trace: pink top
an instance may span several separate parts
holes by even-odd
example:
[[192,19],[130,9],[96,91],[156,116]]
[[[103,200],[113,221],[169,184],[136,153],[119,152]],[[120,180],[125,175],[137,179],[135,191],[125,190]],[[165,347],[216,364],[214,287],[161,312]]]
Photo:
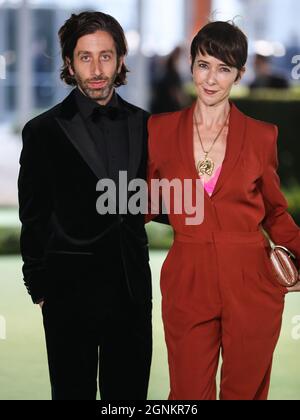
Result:
[[204,187],[209,196],[211,196],[217,183],[219,177],[221,172],[222,166],[222,164],[215,172],[214,176],[211,177],[209,181],[204,183]]

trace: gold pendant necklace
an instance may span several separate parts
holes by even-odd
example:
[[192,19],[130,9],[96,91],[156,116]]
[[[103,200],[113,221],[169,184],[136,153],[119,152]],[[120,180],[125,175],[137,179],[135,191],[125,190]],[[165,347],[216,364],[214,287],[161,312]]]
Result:
[[221,129],[212,143],[212,145],[208,151],[205,151],[203,145],[199,131],[198,125],[194,114],[194,123],[196,127],[196,129],[200,142],[203,151],[205,155],[203,160],[200,160],[197,164],[197,171],[199,175],[205,175],[211,176],[213,173],[215,166],[215,165],[214,161],[210,158],[208,158],[208,155],[211,151],[216,142],[220,136],[228,120],[228,119],[230,112],[230,110]]
[[212,175],[214,170],[215,164],[213,160],[209,158],[207,158],[208,154],[206,151],[205,155],[204,160],[199,161],[197,165],[197,172],[201,175],[202,175],[206,174],[210,176]]

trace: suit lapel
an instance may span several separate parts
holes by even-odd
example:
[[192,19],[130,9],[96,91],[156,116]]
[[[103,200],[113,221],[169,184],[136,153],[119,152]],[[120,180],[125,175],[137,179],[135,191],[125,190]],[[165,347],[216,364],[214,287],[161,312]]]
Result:
[[83,159],[99,180],[104,178],[108,178],[108,175],[105,169],[104,164],[87,129],[86,128],[81,116],[78,112],[71,120],[69,120],[57,117],[56,119],[58,123],[64,132],[67,137],[73,145],[77,150]]
[[118,95],[118,100],[126,110],[128,115],[128,130],[129,152],[128,175],[128,182],[136,177],[139,167],[141,159],[143,146],[143,115],[141,110],[138,110],[130,105],[119,96]]
[[229,127],[225,157],[223,163],[221,172],[216,185],[213,192],[212,197],[216,196],[221,190],[229,179],[232,174],[241,154],[244,145],[246,128],[246,119],[245,115],[240,112],[234,104],[231,104],[231,110],[230,114]]
[[135,178],[138,170],[141,158],[143,141],[142,124],[142,118],[136,118],[136,116],[131,114],[128,118],[129,143],[129,154],[128,177],[128,181],[129,181]]
[[[235,105],[231,103],[231,109],[229,123],[229,127],[225,157],[223,162],[222,169],[213,193],[211,197],[206,193],[204,194],[209,198],[213,198],[215,196],[225,187],[238,161],[242,151],[245,139],[246,127],[246,116],[239,111]],[[179,149],[185,166],[193,180],[199,179],[194,160],[193,135],[193,115],[196,104],[195,102],[191,107],[183,111],[180,120],[178,133]]]
[[[98,179],[109,178],[104,163],[99,155],[93,140],[89,133],[77,108],[73,91],[63,102],[61,116],[56,118],[59,125],[67,137],[91,169]],[[120,104],[126,109],[128,122],[129,159],[128,170],[128,179],[131,180],[136,176],[141,160],[143,145],[143,116],[142,111],[138,110],[130,105],[119,96],[118,97]]]
[[[98,180],[107,179],[108,175],[104,163],[86,126],[77,108],[73,92],[63,101],[61,115],[55,119],[66,136],[73,145],[87,165],[92,171]],[[118,99],[126,109],[128,114],[128,130],[129,152],[128,177],[128,182],[135,178],[140,164],[143,145],[143,116],[142,112],[133,107],[118,96]],[[111,198],[115,201],[113,197]]]
[[60,117],[56,117],[57,122],[67,137],[79,153],[83,159],[96,176],[98,180],[108,177],[104,164],[88,131],[80,114],[77,109],[75,102],[74,94],[73,92],[62,102],[62,112]]
[[193,137],[193,115],[196,104],[196,101],[191,107],[184,110],[182,112],[179,123],[178,138],[179,144],[179,148],[184,165],[188,171],[190,175],[193,180],[197,179],[198,177],[194,162]]
[[[74,91],[62,102],[62,112],[60,117],[56,117],[56,121],[63,131],[66,136],[70,141],[78,152],[87,165],[92,171],[98,180],[107,179],[108,177],[104,164],[92,138],[75,104]],[[110,195],[111,202],[116,204],[116,198],[114,195]],[[96,190],[96,182],[95,184],[95,192]]]

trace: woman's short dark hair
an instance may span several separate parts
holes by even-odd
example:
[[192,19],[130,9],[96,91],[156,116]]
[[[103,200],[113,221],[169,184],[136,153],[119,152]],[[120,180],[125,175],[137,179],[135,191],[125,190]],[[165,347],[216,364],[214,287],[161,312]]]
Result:
[[[75,79],[69,72],[67,57],[73,64],[73,55],[79,38],[86,35],[94,33],[98,31],[104,31],[110,34],[114,40],[117,53],[118,62],[121,56],[127,55],[128,49],[125,35],[123,29],[116,19],[109,15],[99,12],[88,11],[77,14],[72,14],[71,16],[60,29],[58,33],[61,47],[61,51],[64,64],[61,69],[60,77],[66,84],[74,86],[77,84]],[[115,81],[115,87],[121,86],[126,84],[126,74],[128,70],[124,63]]]
[[211,22],[204,26],[198,33],[193,40],[191,45],[192,73],[196,57],[199,52],[203,55],[209,55],[215,57],[229,66],[234,67],[241,71],[246,63],[248,54],[248,41],[246,36],[234,23],[230,22],[217,21],[215,22]]

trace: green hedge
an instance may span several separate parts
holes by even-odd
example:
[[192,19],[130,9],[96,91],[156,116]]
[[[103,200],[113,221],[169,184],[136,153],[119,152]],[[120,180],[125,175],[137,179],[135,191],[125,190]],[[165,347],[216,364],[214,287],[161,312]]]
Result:
[[287,200],[289,204],[289,211],[298,225],[299,227],[300,225],[300,185],[296,184],[287,189],[283,187],[283,191]]
[[295,184],[300,185],[300,135],[299,130],[300,100],[289,101],[283,100],[266,100],[251,98],[245,99],[235,99],[234,102],[242,112],[254,118],[272,123],[277,125],[279,129],[278,147],[279,163],[279,173],[282,184],[286,189]]
[[12,227],[14,228],[8,227],[0,227],[0,255],[8,255],[19,254],[20,252],[20,246],[19,241],[20,233],[20,229],[18,228]]
[[[173,232],[171,227],[165,225],[161,225],[157,223],[149,223],[146,227],[150,245],[151,249],[169,249],[172,243],[173,239]],[[0,227],[0,255],[16,255],[20,254],[20,246],[19,242],[20,238],[20,229],[11,227]]]
[[152,222],[146,225],[146,229],[149,241],[150,248],[153,249],[169,249],[173,241],[173,229],[169,226],[160,224],[155,222]]

